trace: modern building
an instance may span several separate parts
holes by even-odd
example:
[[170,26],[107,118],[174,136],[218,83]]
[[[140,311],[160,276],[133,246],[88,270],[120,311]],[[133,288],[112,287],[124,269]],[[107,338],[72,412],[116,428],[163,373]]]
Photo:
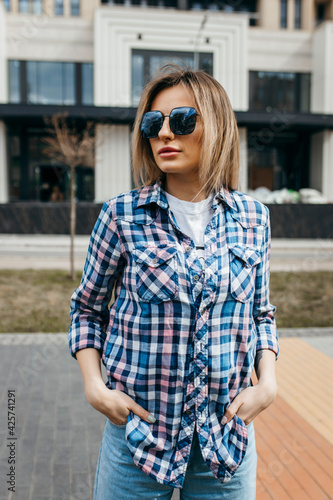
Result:
[[0,0],[0,204],[49,202],[55,187],[60,193],[59,200],[69,200],[69,168],[43,156],[44,118],[62,110],[82,124],[91,119],[99,122],[94,166],[78,168],[77,183],[77,198],[82,201],[99,203],[133,186],[131,171],[130,142],[131,129],[141,89],[159,65],[167,61],[183,60],[185,64],[205,69],[222,83],[229,95],[238,120],[241,140],[241,189],[245,191],[261,186],[274,190],[285,187],[296,190],[310,186],[323,193],[329,202],[333,202],[333,1],[313,0],[114,0]]

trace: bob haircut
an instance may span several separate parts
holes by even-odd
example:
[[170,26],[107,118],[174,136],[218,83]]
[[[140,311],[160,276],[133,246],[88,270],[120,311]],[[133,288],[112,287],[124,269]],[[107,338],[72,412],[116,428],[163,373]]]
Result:
[[178,85],[182,85],[192,93],[197,110],[203,125],[202,145],[199,168],[199,180],[207,196],[213,192],[218,192],[223,186],[232,190],[238,189],[239,177],[239,136],[236,118],[225,90],[213,77],[201,70],[185,69],[175,64],[169,64],[160,68],[152,80],[145,86],[139,103],[133,131],[132,144],[133,178],[137,187],[149,185],[165,177],[158,167],[154,159],[149,140],[141,137],[140,130],[140,123],[143,114],[151,109],[151,104],[158,93],[165,89]]

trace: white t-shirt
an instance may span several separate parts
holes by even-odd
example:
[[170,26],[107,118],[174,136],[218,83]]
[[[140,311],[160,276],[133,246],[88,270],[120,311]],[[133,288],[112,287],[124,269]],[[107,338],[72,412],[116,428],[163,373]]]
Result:
[[203,270],[204,268],[204,235],[206,228],[212,217],[214,211],[211,207],[214,198],[214,194],[212,194],[207,198],[199,202],[192,202],[181,200],[167,193],[166,196],[170,207],[182,232],[191,237],[195,244],[196,250],[202,265]]

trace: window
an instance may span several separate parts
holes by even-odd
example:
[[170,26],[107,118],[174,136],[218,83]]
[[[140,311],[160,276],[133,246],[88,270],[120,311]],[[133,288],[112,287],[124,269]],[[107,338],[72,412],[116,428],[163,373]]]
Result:
[[[132,105],[136,106],[139,102],[143,87],[152,77],[160,66],[172,62],[182,65],[193,67],[194,65],[194,56],[193,52],[175,52],[161,51],[139,50],[132,50]],[[213,73],[213,53],[199,53],[199,67],[212,75]]]
[[4,0],[4,5],[7,11],[9,12],[10,10],[10,0]]
[[55,15],[60,16],[64,15],[63,14],[63,0],[55,0]]
[[29,11],[29,4],[32,4],[27,0],[20,0],[19,3],[19,12],[22,13],[28,13]]
[[93,105],[93,63],[79,63],[35,61],[24,61],[10,60],[8,64],[9,86],[9,102],[14,103],[43,104],[58,104],[71,105],[76,104]]
[[82,91],[82,104],[87,105],[92,105],[93,103],[93,64],[91,63],[82,63],[81,68]]
[[80,14],[80,1],[78,0],[71,0],[71,15],[74,16],[79,16]]
[[27,61],[26,65],[27,81],[27,102],[33,104],[75,104],[75,68],[74,63],[48,62],[41,62]]
[[287,28],[287,0],[281,0],[281,4],[280,19],[280,27],[283,28]]
[[19,13],[38,14],[42,14],[43,12],[42,0],[19,0]]
[[318,25],[325,21],[325,4],[320,4],[318,5],[317,6],[316,24],[317,25]]
[[20,136],[9,130],[8,138],[9,144],[9,157],[10,167],[9,171],[10,191],[10,197],[11,201],[15,201],[20,199],[21,191],[21,172],[20,163],[21,151]]
[[[23,128],[19,132],[9,127],[9,151],[10,171],[10,201],[26,200],[48,202],[56,202],[69,201],[70,197],[70,178],[69,167],[54,161],[54,159],[46,157],[43,153],[45,145],[43,140],[45,136],[45,130],[41,128],[31,127]],[[76,172],[76,198],[80,201],[94,201],[94,173],[93,166],[89,167],[77,167]]]
[[170,7],[177,8],[177,0],[102,0],[101,2],[102,4],[115,5],[140,5],[146,7],[146,6],[161,7]]
[[265,110],[270,107],[288,112],[309,112],[310,108],[310,90],[311,78],[310,74],[304,73],[292,73],[272,72],[250,71],[250,99],[249,106],[250,110]]
[[9,102],[14,103],[21,103],[21,89],[20,70],[21,66],[19,61],[13,60],[9,62]]
[[257,12],[257,0],[240,0],[226,1],[222,2],[218,0],[189,0],[188,3],[189,9],[194,10],[221,10],[225,12]]
[[304,132],[300,133],[284,130],[282,125],[281,129],[274,132],[268,129],[256,130],[248,130],[248,183],[249,189],[253,190],[260,187],[265,187],[272,191],[284,188],[297,190],[309,186],[309,149],[311,141],[311,134]]
[[301,0],[295,0],[295,29],[301,29]]

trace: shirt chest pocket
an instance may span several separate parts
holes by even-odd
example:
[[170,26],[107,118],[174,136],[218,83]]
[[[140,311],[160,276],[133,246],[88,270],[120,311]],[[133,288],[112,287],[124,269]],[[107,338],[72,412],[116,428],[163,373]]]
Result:
[[177,252],[177,248],[166,244],[162,244],[157,246],[137,246],[133,251],[133,257],[136,263],[136,286],[137,292],[141,300],[145,302],[149,302],[157,304],[166,301],[174,299],[178,293],[178,285],[177,262],[176,256]]
[[230,292],[234,299],[241,302],[245,302],[251,299],[254,293],[255,284],[256,268],[261,259],[260,253],[258,248],[240,245],[229,246],[230,272]]

